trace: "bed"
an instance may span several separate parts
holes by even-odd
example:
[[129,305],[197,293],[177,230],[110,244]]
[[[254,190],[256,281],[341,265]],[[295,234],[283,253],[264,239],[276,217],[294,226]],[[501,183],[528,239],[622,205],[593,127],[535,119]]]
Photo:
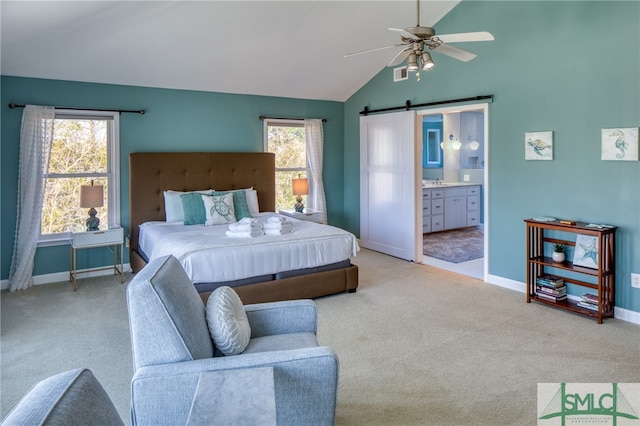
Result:
[[[265,220],[275,212],[275,156],[270,153],[243,153],[182,152],[178,153],[133,153],[129,155],[130,261],[133,272],[138,272],[145,266],[151,255],[141,249],[140,231],[146,232],[145,228],[168,233],[179,232],[175,224],[166,222],[164,192],[169,190],[184,192],[208,189],[227,191],[251,188],[255,191],[260,212],[257,220]],[[222,285],[231,285],[245,304],[306,298],[312,298],[345,292],[355,292],[358,286],[358,268],[350,262],[350,255],[334,255],[316,261],[312,267],[299,267],[300,263],[291,260],[292,255],[285,255],[278,271],[247,276],[237,273],[239,269],[251,269],[236,262],[226,262],[230,269],[221,275],[211,278],[199,276],[192,280],[204,301],[215,287]],[[333,227],[294,220],[295,234],[321,234]],[[282,237],[279,246],[297,246],[300,253],[313,251],[312,247],[326,247],[323,242],[315,242],[303,247],[299,241],[287,241]],[[220,253],[228,254],[245,243],[241,240],[230,238],[236,242],[232,248],[218,248]],[[222,225],[204,227],[196,232],[204,231],[214,234],[220,234]],[[272,257],[276,251],[270,249],[252,250],[257,251],[268,251]],[[278,238],[259,238],[263,240],[275,242]],[[166,244],[158,253],[167,253]],[[238,257],[240,252],[234,252],[233,256]],[[184,252],[175,254],[185,257]],[[184,241],[192,239],[183,236]],[[194,225],[192,231],[198,228]]]

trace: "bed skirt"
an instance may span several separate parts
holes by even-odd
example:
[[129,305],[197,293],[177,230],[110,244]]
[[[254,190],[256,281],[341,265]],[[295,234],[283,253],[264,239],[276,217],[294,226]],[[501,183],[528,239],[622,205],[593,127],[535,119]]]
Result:
[[[358,267],[347,261],[334,265],[338,269],[316,268],[317,272],[309,272],[309,270],[291,271],[283,274],[267,275],[250,280],[242,280],[231,284],[240,297],[244,304],[249,304],[298,299],[308,299],[345,292],[355,292],[358,286]],[[132,249],[130,261],[133,271],[140,271],[147,263],[138,252]],[[217,286],[225,285],[225,283],[200,285],[199,295],[205,303],[212,290]],[[199,285],[195,284],[198,290]]]

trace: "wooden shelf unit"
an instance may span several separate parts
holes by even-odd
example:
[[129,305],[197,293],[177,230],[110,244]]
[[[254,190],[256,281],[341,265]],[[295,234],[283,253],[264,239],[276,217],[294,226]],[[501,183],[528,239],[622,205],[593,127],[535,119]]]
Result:
[[[574,225],[563,224],[558,221],[543,222],[532,219],[526,219],[526,278],[527,282],[526,303],[534,301],[588,316],[596,318],[599,325],[605,317],[614,317],[615,294],[615,235],[617,227],[603,228],[587,227],[588,223],[578,222]],[[580,280],[575,278],[563,276],[564,282],[596,290],[598,298],[598,310],[595,311],[578,306],[577,302],[569,299],[556,302],[537,297],[535,289],[537,278],[550,268],[588,276],[595,277],[595,283]],[[574,265],[572,261],[554,262],[551,257],[544,256],[544,243],[552,244],[557,243],[575,247],[575,241],[572,241],[545,236],[545,231],[556,231],[593,236],[597,237],[598,256],[596,269]],[[554,271],[553,275],[562,276]]]

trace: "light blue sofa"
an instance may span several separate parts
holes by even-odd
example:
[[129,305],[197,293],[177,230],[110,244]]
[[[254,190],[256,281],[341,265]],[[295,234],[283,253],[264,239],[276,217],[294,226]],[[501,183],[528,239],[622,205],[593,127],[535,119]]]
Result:
[[[319,346],[316,338],[317,324],[317,310],[313,301],[307,300],[268,303],[244,306],[251,328],[251,338],[245,351],[239,355],[223,356],[216,349],[209,332],[205,315],[205,306],[177,259],[169,256],[153,260],[139,272],[127,286],[127,299],[135,374],[132,380],[132,423],[140,425],[185,425],[189,417],[191,404],[202,373],[268,367],[273,369],[277,425],[334,425],[338,382],[339,359],[332,349]],[[241,395],[247,385],[239,381],[233,392]],[[244,406],[230,407],[226,410],[244,410]],[[215,400],[216,395],[213,391],[209,398]]]
[[116,426],[124,424],[112,402],[101,385],[89,369],[77,369],[55,375],[39,382],[19,401],[2,422],[1,426],[26,426],[93,425],[103,425]]

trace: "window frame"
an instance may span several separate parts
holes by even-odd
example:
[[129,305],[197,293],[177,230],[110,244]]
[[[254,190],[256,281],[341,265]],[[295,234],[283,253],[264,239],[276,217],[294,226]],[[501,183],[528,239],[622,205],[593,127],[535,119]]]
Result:
[[[108,202],[108,227],[120,226],[120,147],[119,112],[114,111],[77,110],[63,109],[56,109],[54,120],[61,119],[96,120],[102,119],[107,121],[107,172],[61,174],[49,173],[43,174],[42,178],[57,177],[82,178],[105,177],[108,182],[106,195]],[[38,247],[42,247],[66,244],[71,237],[70,231],[53,234],[42,234],[42,226],[39,231]]]
[[[304,121],[292,119],[276,119],[272,118],[263,120],[263,152],[269,152],[269,126],[280,127],[290,127],[305,128]],[[305,168],[278,168],[276,165],[275,171],[277,176],[277,172],[297,172],[302,175],[303,174],[308,180],[310,190],[311,188],[311,181],[309,178],[310,174],[309,161],[306,145],[306,139],[305,142]],[[306,130],[305,132],[305,138],[306,136]]]

